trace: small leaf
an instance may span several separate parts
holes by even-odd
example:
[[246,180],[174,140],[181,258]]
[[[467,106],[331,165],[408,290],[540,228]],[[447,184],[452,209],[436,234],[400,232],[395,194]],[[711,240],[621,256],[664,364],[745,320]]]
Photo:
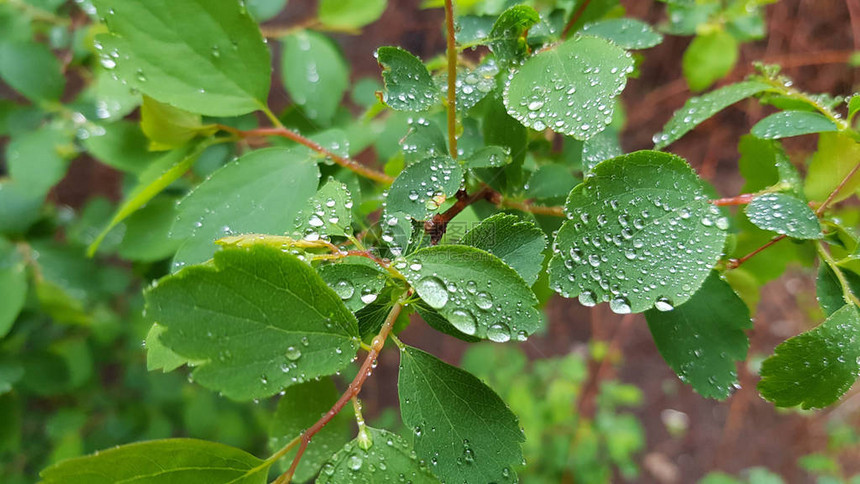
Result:
[[656,149],[662,149],[680,138],[701,123],[727,107],[741,100],[759,93],[773,89],[769,84],[757,81],[745,81],[739,83],[728,85],[701,96],[688,99],[682,108],[675,112],[672,117],[663,128],[662,132],[654,135],[653,140]]
[[[100,15],[104,17],[111,34],[98,35],[96,47],[100,52],[103,66],[112,70],[130,86],[157,100],[191,112],[212,116],[238,116],[265,107],[269,91],[271,67],[269,51],[255,22],[244,7],[234,0],[183,1],[163,0],[94,0]],[[170,45],[170,53],[165,52],[165,45]]]
[[[311,381],[287,388],[278,402],[277,409],[272,417],[268,432],[270,438],[269,447],[274,453],[314,424],[325,413],[331,409],[340,395],[330,377],[316,381]],[[324,428],[314,435],[312,444],[308,446],[296,470],[293,480],[297,482],[308,482],[316,476],[325,462],[330,459],[334,451],[350,440],[350,412],[342,411],[335,416]],[[287,471],[298,449],[293,449],[279,460],[281,472]]]
[[331,236],[352,236],[352,211],[353,203],[351,195],[346,185],[329,177],[328,182],[308,201],[306,206],[297,214],[294,225],[294,233],[300,238],[311,240],[327,239]]
[[448,156],[437,156],[428,158],[406,167],[390,186],[386,201],[386,213],[402,212],[417,220],[426,220],[429,216],[438,211],[442,204],[457,193],[463,181],[463,168]]
[[217,130],[210,126],[203,126],[202,117],[198,114],[191,113],[157,101],[145,95],[140,110],[141,121],[140,125],[143,132],[150,141],[150,150],[167,150],[182,147],[194,138],[200,135],[211,135]]
[[404,111],[424,111],[437,104],[441,101],[440,94],[428,70],[421,60],[402,48],[396,47],[380,47],[377,51],[377,60],[383,68],[382,75],[384,82],[383,101],[393,109]]
[[0,339],[9,333],[15,321],[25,302],[28,287],[26,267],[15,245],[0,237],[0,292],[3,296],[3,302],[0,306]]
[[201,142],[194,146],[190,145],[170,152],[152,163],[146,170],[142,172],[136,185],[122,203],[106,227],[89,247],[87,252],[89,256],[94,255],[100,244],[113,228],[143,206],[189,170],[193,164],[209,143]]
[[528,285],[533,285],[537,279],[540,272],[544,258],[542,253],[546,246],[546,238],[542,231],[532,223],[521,219],[513,215],[497,214],[485,219],[467,233],[458,243],[478,248],[493,254],[519,273]]
[[547,129],[583,140],[587,139],[604,130],[612,120],[614,99],[625,88],[627,75],[633,70],[633,60],[629,53],[603,39],[578,36],[552,49],[541,52],[526,61],[505,87],[504,100],[508,113],[526,126],[539,131]]
[[413,445],[419,457],[430,463],[430,470],[444,482],[517,482],[517,477],[514,468],[522,465],[523,459],[520,443],[525,440],[516,417],[498,395],[474,376],[463,370],[449,365],[418,349],[406,347],[401,351],[400,373],[398,383],[400,406],[403,423],[414,433]]
[[803,195],[801,178],[797,170],[792,164],[779,141],[764,140],[750,135],[743,135],[738,146],[741,157],[738,163],[741,174],[746,181],[742,189],[742,193],[754,193],[782,182],[787,187],[798,197]]
[[663,36],[659,33],[654,31],[650,25],[640,20],[631,18],[618,18],[614,19],[607,19],[584,25],[581,31],[584,34],[600,37],[611,41],[622,48],[629,49],[644,49],[656,46],[663,41]]
[[620,145],[619,134],[614,128],[610,127],[593,137],[583,142],[582,151],[582,167],[583,175],[587,177],[591,175],[594,168],[598,163],[624,154]]
[[571,192],[565,208],[568,218],[557,234],[555,254],[549,265],[550,286],[565,297],[579,296],[580,303],[589,306],[608,301],[612,310],[618,313],[642,312],[662,302],[674,306],[680,306],[697,291],[722,253],[728,222],[708,200],[703,183],[683,159],[674,155],[651,151],[640,151],[602,162],[595,167],[593,174]]
[[160,341],[160,336],[167,328],[154,322],[147,335],[145,341],[147,364],[147,371],[161,370],[165,373],[172,371],[189,362],[187,359],[177,354],[165,346]]
[[88,152],[100,162],[122,171],[138,175],[160,155],[149,151],[149,141],[137,123],[121,120],[104,126],[105,133],[100,136],[91,136],[83,140],[83,144]]
[[464,167],[469,168],[484,168],[501,167],[511,162],[511,160],[509,148],[498,146],[485,146],[472,154],[463,160]]
[[824,407],[834,402],[850,388],[860,373],[860,313],[855,305],[845,305],[831,315],[818,327],[787,340],[775,348],[774,355],[763,361],[760,373],[762,378],[757,387],[763,397],[779,407],[789,407],[799,405],[804,409]]
[[682,61],[683,73],[691,90],[695,92],[709,88],[713,83],[727,75],[734,67],[738,58],[738,44],[734,37],[724,30],[719,30],[704,34],[697,35],[690,44],[684,54]]
[[747,206],[745,211],[750,221],[759,228],[801,239],[821,239],[823,235],[819,221],[816,215],[805,201],[793,196],[781,193],[770,193],[755,197]]
[[847,103],[848,105],[848,119],[851,120],[856,114],[860,109],[860,95],[856,94],[851,96]]
[[249,12],[257,22],[261,23],[276,16],[284,9],[288,1],[289,0],[245,0],[245,4]]
[[375,21],[382,15],[387,5],[387,0],[320,0],[319,6],[318,17],[319,21],[324,25],[329,27],[343,29],[356,29],[362,27]]
[[[489,58],[473,69],[462,68],[458,70],[455,86],[456,96],[456,110],[461,113],[466,113],[482,100],[485,96],[496,88],[496,77],[499,72],[499,68],[494,59]],[[447,73],[437,76],[437,82],[443,96],[447,96]]]
[[782,111],[766,117],[754,125],[750,134],[763,139],[778,139],[822,132],[831,132],[839,130],[835,123],[820,113],[804,111]]
[[67,130],[48,125],[13,137],[6,148],[6,162],[9,174],[13,180],[22,187],[34,193],[44,195],[65,176],[68,165],[67,159],[75,155],[76,149],[73,143],[73,133]]
[[438,484],[438,480],[431,474],[423,460],[419,461],[414,456],[411,446],[399,435],[380,429],[365,427],[365,438],[370,438],[371,446],[365,449],[360,438],[353,440],[332,456],[324,466],[316,482],[323,484],[360,483],[364,484],[409,482],[416,484]]
[[309,118],[325,125],[329,125],[347,88],[349,77],[349,67],[333,42],[324,35],[314,32],[300,30],[283,38],[281,73],[285,88],[294,102],[304,108],[304,112]]
[[[840,184],[860,161],[860,144],[847,135],[840,133],[821,133],[819,137],[817,150],[813,156],[808,168],[805,180],[804,191],[809,200],[824,201]],[[836,203],[851,196],[860,189],[860,172],[853,175],[844,185],[831,202]]]
[[61,72],[60,62],[45,44],[32,42],[11,42],[5,41],[0,43],[0,77],[10,86],[35,103],[47,101],[57,101],[63,93],[65,85],[65,79]]
[[319,170],[314,160],[307,157],[305,149],[269,148],[250,152],[219,169],[187,195],[178,205],[178,215],[173,226],[173,237],[185,241],[174,258],[173,269],[178,269],[185,265],[203,262],[210,258],[215,249],[214,241],[227,236],[246,233],[261,233],[282,234],[292,230],[297,213],[309,199],[313,197],[319,180]]
[[355,318],[342,303],[340,297],[306,264],[293,255],[271,247],[255,246],[248,249],[225,249],[216,253],[212,263],[188,268],[160,280],[158,284],[146,292],[147,318],[167,328],[159,338],[165,346],[184,358],[205,362],[195,367],[192,376],[197,383],[240,401],[270,396],[291,385],[337,372],[350,362],[358,346],[358,331]]
[[541,20],[538,13],[533,7],[526,5],[515,5],[504,11],[493,24],[489,37],[489,47],[502,67],[519,63],[528,54],[528,48],[524,33]]
[[176,214],[177,199],[169,196],[160,196],[150,201],[142,208],[125,220],[125,232],[121,243],[118,248],[118,254],[123,258],[128,260],[148,262],[158,261],[168,258],[173,255],[180,245],[180,241],[171,238],[170,233]]
[[320,266],[317,271],[322,278],[338,295],[350,311],[357,311],[376,300],[386,283],[387,275],[383,272],[372,262],[360,257],[349,257],[337,263]]
[[537,299],[526,283],[517,272],[497,257],[483,250],[459,245],[447,245],[430,247],[416,251],[403,260],[395,262],[395,267],[400,270],[426,304],[440,313],[461,333],[498,342],[523,341],[541,327],[543,320],[536,309]]
[[644,313],[658,350],[682,381],[692,385],[696,392],[705,397],[721,399],[727,398],[738,381],[735,363],[746,358],[749,342],[744,330],[753,328],[749,310],[743,301],[717,272],[713,271],[696,294],[682,305],[675,307],[661,302]]
[[438,122],[423,117],[409,118],[406,123],[409,127],[409,130],[399,143],[404,155],[405,161],[409,164],[422,160],[429,157],[440,156],[445,156],[448,152],[447,141]]
[[[833,270],[826,262],[822,261],[819,265],[819,269],[816,284],[816,293],[819,304],[826,316],[829,316],[847,304],[845,300],[845,290]],[[857,297],[860,297],[860,275],[850,270],[842,268],[841,271],[848,283],[847,290]]]
[[528,197],[553,203],[562,203],[571,190],[582,181],[580,180],[571,173],[571,168],[562,164],[553,163],[542,165],[530,175],[526,185],[526,193]]
[[92,455],[64,460],[40,472],[43,484],[113,484],[119,482],[146,482],[155,484],[181,482],[185,484],[210,484],[214,482],[233,482],[245,484],[265,483],[269,466],[263,461],[239,449],[218,443],[193,439],[178,438],[135,443],[100,451]]

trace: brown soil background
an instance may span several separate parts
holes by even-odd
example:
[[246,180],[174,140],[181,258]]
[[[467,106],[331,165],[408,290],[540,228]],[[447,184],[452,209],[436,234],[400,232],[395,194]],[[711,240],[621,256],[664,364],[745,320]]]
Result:
[[[532,358],[580,350],[592,338],[615,342],[625,361],[602,376],[615,377],[643,388],[646,403],[635,411],[645,427],[648,449],[639,456],[644,468],[638,482],[694,482],[713,469],[734,473],[752,466],[764,466],[782,475],[789,483],[812,482],[811,477],[796,467],[798,457],[826,448],[826,422],[831,421],[857,426],[860,422],[860,393],[855,389],[836,406],[807,416],[779,411],[759,397],[754,387],[758,377],[742,370],[742,388],[725,402],[706,401],[680,382],[658,354],[643,319],[637,316],[621,329],[621,319],[601,306],[591,310],[557,297],[548,304],[550,326],[545,336],[531,338],[523,347]],[[756,59],[782,64],[797,86],[807,91],[849,96],[858,84],[858,71],[843,62],[851,50],[860,50],[860,0],[783,0],[767,7],[768,37],[743,46],[737,67],[728,80],[737,80],[753,70],[749,64]],[[663,44],[646,52],[639,79],[632,79],[624,93],[629,122],[622,141],[627,152],[652,147],[650,139],[690,95],[681,76],[680,58],[690,38],[667,36]],[[353,68],[353,78],[378,77],[380,71],[371,53],[380,45],[399,45],[427,59],[443,51],[442,10],[420,10],[420,0],[391,0],[384,16],[357,36],[335,35]],[[725,196],[736,195],[742,183],[737,170],[737,141],[766,111],[753,102],[739,104],[716,116],[672,146],[670,150],[684,157]],[[751,355],[768,355],[780,341],[809,327],[811,309],[815,306],[812,272],[797,267],[765,288],[751,335]],[[119,177],[111,169],[83,157],[73,162],[69,175],[53,193],[54,201],[76,207],[95,195],[119,196]],[[383,355],[373,378],[369,380],[362,395],[370,415],[396,402],[397,358]],[[466,344],[435,332],[418,320],[403,335],[403,339],[456,364]],[[663,4],[642,0],[622,0],[630,16],[656,23],[665,18]],[[286,11],[268,24],[292,25],[312,16],[316,10],[314,1],[290,0]],[[689,415],[689,431],[680,438],[671,437],[659,417],[664,409],[673,409]],[[800,166],[814,145],[807,140],[788,144],[793,160]],[[860,454],[841,456],[849,474],[860,471]],[[275,107],[283,107],[290,101],[277,84],[270,99]]]

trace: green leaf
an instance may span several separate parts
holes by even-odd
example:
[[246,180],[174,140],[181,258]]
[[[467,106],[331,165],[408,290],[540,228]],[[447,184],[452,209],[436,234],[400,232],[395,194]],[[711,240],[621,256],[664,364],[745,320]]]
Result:
[[820,113],[804,111],[782,111],[766,117],[754,125],[751,130],[751,134],[761,139],[778,139],[815,133],[837,131],[838,128],[835,123]]
[[599,163],[605,160],[620,156],[624,153],[620,145],[619,134],[613,127],[610,127],[593,137],[583,142],[582,151],[582,170],[584,176],[590,176],[595,166]]
[[799,405],[804,409],[824,407],[834,402],[850,388],[860,373],[860,313],[855,305],[846,305],[831,315],[816,328],[789,339],[777,346],[773,355],[764,361],[760,371],[762,378],[757,387],[763,397],[779,407],[789,407]]
[[[818,148],[813,156],[808,168],[803,191],[809,200],[824,201],[860,161],[860,144],[847,135],[839,133],[823,133],[819,135]],[[831,203],[836,203],[851,196],[860,189],[860,171],[852,176],[833,199]]]
[[633,70],[633,60],[629,53],[601,38],[577,36],[552,49],[541,52],[530,58],[524,63],[505,87],[504,102],[509,114],[526,126],[539,131],[548,129],[582,140],[588,139],[605,129],[612,119],[614,104],[613,100],[625,88],[627,75]]
[[619,46],[626,49],[644,49],[656,46],[663,41],[663,36],[659,33],[655,32],[651,26],[643,21],[631,18],[617,18],[615,19],[607,19],[584,25],[582,29],[582,33],[607,39]]
[[566,297],[579,296],[579,301],[588,307],[606,301],[616,313],[642,312],[658,304],[679,306],[691,297],[703,283],[722,253],[728,222],[708,200],[703,183],[683,159],[674,155],[651,151],[640,151],[602,162],[595,167],[593,174],[571,192],[565,208],[568,219],[557,233],[555,253],[549,267],[551,288]]
[[305,113],[309,118],[328,126],[339,106],[349,80],[349,68],[340,52],[332,41],[325,36],[315,32],[301,30],[283,38],[281,73],[284,85],[293,102],[303,107]]
[[318,272],[322,278],[339,296],[350,311],[357,311],[376,300],[387,281],[387,275],[383,272],[372,262],[360,257],[350,257],[340,262],[319,267]]
[[[847,304],[844,296],[845,292],[841,282],[832,269],[826,262],[822,261],[819,265],[819,269],[816,284],[816,293],[819,304],[826,316],[829,316]],[[860,275],[852,271],[846,269],[842,269],[842,274],[848,282],[848,286],[847,290],[857,297],[860,297]]]
[[[456,97],[456,108],[459,113],[467,113],[485,97],[496,88],[496,78],[500,69],[493,58],[489,58],[473,69],[459,68],[455,85]],[[443,96],[447,97],[447,72],[437,77],[437,84]]]
[[40,475],[44,484],[113,484],[119,482],[131,482],[200,484],[218,482],[232,482],[238,484],[266,483],[268,465],[263,461],[239,449],[218,443],[193,439],[164,439],[130,444],[101,451],[89,456],[65,460],[42,471]]
[[754,193],[777,184],[781,183],[790,188],[795,195],[802,196],[802,181],[799,174],[787,156],[780,142],[760,139],[751,135],[743,135],[738,146],[741,157],[738,163],[740,172],[746,182],[740,191],[744,193]]
[[32,42],[0,42],[0,77],[10,86],[35,103],[47,101],[57,101],[63,93],[65,85],[65,79],[61,72],[60,62],[45,44]]
[[11,329],[19,313],[24,305],[28,288],[26,266],[15,245],[0,237],[0,292],[3,296],[3,302],[0,306],[0,340],[4,337]]
[[288,2],[288,0],[246,0],[245,4],[249,12],[256,21],[261,23],[276,16],[284,9]]
[[83,145],[90,154],[100,162],[122,171],[139,175],[158,155],[149,151],[149,141],[137,123],[122,120],[108,124],[104,126],[105,133],[100,136],[91,136],[83,140]]
[[540,166],[531,174],[527,182],[526,194],[531,198],[539,200],[545,200],[551,203],[562,202],[573,188],[581,182],[571,173],[571,169],[567,166],[560,164],[553,163]]
[[[100,14],[104,17],[111,34],[98,35],[96,47],[102,57],[102,65],[111,69],[130,86],[157,100],[191,112],[212,116],[239,116],[265,107],[270,85],[270,55],[257,25],[240,3],[233,0],[198,0],[177,2],[172,0],[94,0]],[[169,46],[169,54],[164,51]]]
[[783,193],[768,193],[754,198],[746,207],[745,211],[750,221],[759,228],[800,239],[821,239],[823,235],[818,218],[806,202],[799,198]]
[[711,398],[724,399],[730,395],[739,381],[735,366],[737,361],[743,361],[746,357],[750,342],[744,331],[753,328],[749,310],[743,301],[717,272],[713,271],[696,294],[685,303],[677,307],[659,304],[644,313],[658,350],[682,381],[691,384],[700,395]]
[[687,100],[682,108],[675,112],[672,117],[663,128],[662,132],[654,135],[653,140],[656,149],[662,149],[680,138],[701,123],[727,107],[748,97],[772,89],[770,85],[757,81],[746,81],[722,87],[711,92],[698,97],[693,97]]
[[34,193],[12,180],[6,180],[0,179],[0,233],[20,234],[27,230],[39,217],[44,197],[44,193]]
[[498,395],[470,373],[447,364],[429,354],[414,348],[405,347],[400,351],[401,359],[398,386],[401,414],[404,423],[414,434],[413,445],[419,457],[430,463],[431,471],[444,482],[517,482],[517,477],[514,468],[524,464],[520,443],[525,440],[516,417]]
[[353,203],[351,195],[346,185],[330,177],[326,184],[310,199],[302,210],[297,215],[294,224],[294,233],[300,238],[311,240],[327,239],[331,236],[352,236],[352,211]]
[[486,146],[476,151],[466,158],[462,160],[463,166],[467,168],[484,168],[501,167],[511,162],[510,152],[509,148],[500,146]]
[[690,44],[684,53],[682,61],[683,72],[691,91],[701,91],[710,87],[713,83],[727,75],[734,67],[738,58],[738,44],[734,37],[724,30],[718,30],[705,34],[697,35]]
[[202,117],[198,114],[191,113],[157,101],[145,95],[140,110],[141,121],[140,126],[142,131],[150,141],[150,150],[167,150],[184,146],[191,140],[200,135],[211,135],[217,130],[210,126],[203,126]]
[[447,156],[437,156],[424,159],[405,168],[392,184],[388,192],[386,200],[386,213],[402,212],[417,220],[426,220],[429,216],[438,211],[442,204],[457,193],[463,181],[463,169],[457,162]]
[[66,158],[72,157],[76,150],[74,146],[72,133],[62,128],[51,126],[45,126],[33,131],[27,132],[12,138],[6,149],[6,161],[9,174],[13,180],[27,190],[44,195],[65,176],[67,167]]
[[202,142],[196,145],[189,145],[183,148],[172,151],[155,161],[145,170],[140,174],[138,183],[125,199],[111,220],[105,228],[88,248],[88,256],[94,255],[102,241],[113,228],[138,210],[180,177],[187,172],[199,156],[210,143]]
[[341,29],[356,29],[376,21],[383,13],[387,5],[387,0],[320,0],[318,14],[318,18],[321,23],[329,27]]
[[384,83],[383,96],[383,101],[393,109],[403,111],[424,111],[437,104],[441,101],[440,93],[425,65],[416,57],[402,48],[385,46],[378,49],[376,53],[378,62],[383,68],[382,75]]
[[504,11],[493,24],[489,37],[489,47],[500,64],[505,67],[515,64],[525,58],[528,53],[528,46],[523,34],[540,21],[540,16],[535,9],[527,5],[515,5]]
[[284,234],[292,230],[296,215],[306,202],[315,194],[319,178],[319,171],[314,160],[307,157],[304,149],[269,148],[250,152],[220,168],[185,197],[178,205],[178,215],[173,226],[173,238],[186,239],[174,259],[173,270],[188,264],[200,263],[210,258],[215,249],[214,241],[227,236],[248,233]]
[[161,370],[165,373],[172,371],[189,362],[188,359],[177,354],[163,344],[160,340],[160,336],[165,332],[166,328],[156,323],[154,323],[147,334],[145,341],[147,365],[147,371]]
[[142,208],[125,220],[125,232],[121,243],[118,248],[118,254],[125,259],[137,261],[149,262],[162,260],[168,258],[178,249],[180,242],[170,237],[170,233],[176,214],[176,207],[177,199],[166,196],[161,196],[150,201]]
[[[334,406],[340,395],[331,378],[326,378],[319,381],[311,381],[287,388],[281,397],[269,426],[269,447],[274,453],[314,424],[322,414],[326,413]],[[349,411],[341,411],[320,431],[314,435],[312,444],[308,446],[296,470],[293,481],[298,482],[310,481],[319,473],[320,469],[336,450],[349,441],[351,416]],[[281,471],[287,471],[298,449],[293,449],[279,460]]]
[[440,313],[459,331],[466,335],[489,339],[496,342],[506,342],[512,339],[522,341],[542,326],[542,318],[536,309],[537,299],[527,284],[518,273],[497,257],[483,250],[459,245],[447,245],[424,248],[411,254],[405,259],[395,262],[395,267],[400,270],[426,304]]
[[212,263],[188,267],[174,275],[161,279],[157,285],[146,292],[147,318],[167,328],[159,338],[165,346],[186,359],[205,362],[195,367],[192,375],[195,381],[234,399],[245,400],[270,396],[293,384],[335,373],[351,361],[358,347],[358,331],[355,318],[342,303],[340,297],[306,264],[293,255],[272,247],[256,246],[247,249],[227,248],[216,253]]
[[851,120],[856,114],[860,109],[860,95],[856,94],[851,96],[847,103],[848,105],[848,119]]
[[541,271],[544,258],[542,253],[546,246],[546,238],[541,230],[531,222],[525,221],[514,215],[497,214],[483,220],[480,224],[471,229],[458,243],[478,248],[488,252],[499,258],[518,273],[528,285],[533,285]]
[[94,79],[75,101],[83,104],[80,111],[89,119],[97,119],[105,121],[121,119],[135,110],[142,103],[142,96],[122,82],[119,78],[114,78],[112,73],[106,69],[100,68],[94,72]]
[[508,114],[502,101],[498,96],[486,97],[484,101],[487,105],[482,122],[482,134],[486,145],[495,145],[507,148],[512,158],[511,162],[503,167],[475,170],[476,176],[489,185],[504,194],[517,194],[521,191],[525,181],[522,168],[528,148],[528,129]]
[[[364,427],[365,434],[348,443],[340,450],[323,466],[317,483],[326,484],[358,483],[365,484],[410,482],[416,484],[438,484],[439,482],[430,472],[424,462],[416,459],[410,445],[399,435],[380,429]],[[365,448],[367,439],[370,439],[370,448]]]

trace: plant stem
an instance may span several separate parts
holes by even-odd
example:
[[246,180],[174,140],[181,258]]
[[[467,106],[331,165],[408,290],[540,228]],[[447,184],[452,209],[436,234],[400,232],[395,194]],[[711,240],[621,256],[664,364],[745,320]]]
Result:
[[733,197],[722,198],[708,201],[712,204],[716,206],[733,206],[747,204],[751,202],[758,194],[743,194]]
[[853,168],[843,179],[839,184],[829,195],[825,201],[820,205],[816,211],[816,215],[820,217],[842,189],[843,189],[850,179],[857,173],[860,168],[860,162],[858,162]]
[[370,350],[361,366],[357,375],[333,407],[314,424],[300,435],[300,445],[296,455],[289,469],[276,480],[274,484],[282,484],[289,483],[295,472],[301,458],[312,438],[317,433],[341,411],[352,399],[358,395],[365,381],[372,373],[376,360],[402,309],[402,302],[398,302],[392,308],[378,333],[372,341]]
[[787,237],[786,235],[780,235],[775,237],[765,244],[746,255],[740,258],[736,259],[731,259],[727,262],[726,267],[728,269],[734,269],[738,267],[748,260],[764,250],[775,244],[781,240]]
[[453,0],[445,0],[445,11],[447,50],[447,117],[449,144],[451,157],[457,159],[456,114],[456,88],[458,53],[455,43],[454,17],[453,10]]
[[817,251],[822,260],[830,267],[839,281],[842,288],[844,301],[848,304],[853,304],[860,307],[860,299],[852,293],[849,284],[837,262],[825,248],[822,242],[818,241],[816,244]]
[[591,0],[583,0],[580,5],[571,17],[568,22],[565,26],[563,31],[560,38],[565,39],[568,35],[572,28],[583,15]]
[[286,138],[296,142],[316,152],[324,155],[332,160],[337,164],[361,176],[387,185],[392,183],[394,179],[386,174],[365,166],[349,157],[336,154],[317,143],[283,126],[277,118],[270,111],[264,110],[277,127],[261,128],[249,130],[241,130],[221,124],[215,125],[220,129],[237,135],[243,138],[253,137],[274,136]]

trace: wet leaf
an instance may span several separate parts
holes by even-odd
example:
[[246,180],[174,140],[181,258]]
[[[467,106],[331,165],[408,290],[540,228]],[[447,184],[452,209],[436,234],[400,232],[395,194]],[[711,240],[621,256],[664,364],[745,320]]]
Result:
[[409,443],[398,435],[385,430],[365,427],[366,434],[349,442],[340,450],[335,453],[323,467],[316,482],[323,484],[331,484],[352,483],[365,484],[410,482],[416,484],[433,484],[439,482],[428,469],[426,463],[417,459]]
[[321,239],[327,239],[331,236],[352,236],[352,213],[353,201],[349,190],[346,185],[330,177],[326,184],[308,201],[306,206],[297,215],[294,223],[295,229],[294,233],[300,238],[313,241]]
[[761,139],[778,139],[822,132],[831,132],[839,130],[836,124],[822,114],[806,111],[782,111],[766,117],[754,125],[751,130],[751,134]]
[[801,239],[821,239],[823,235],[818,218],[806,202],[799,198],[783,193],[770,193],[755,197],[746,207],[745,211],[750,221],[759,228]]
[[386,213],[402,212],[417,220],[425,220],[438,211],[444,202],[455,195],[461,186],[464,176],[462,167],[455,161],[447,156],[438,156],[424,159],[405,168],[392,184],[389,190],[386,200]]
[[393,109],[404,111],[424,111],[441,102],[441,96],[429,72],[420,59],[400,47],[380,47],[377,51],[377,60],[383,68],[382,76],[384,81],[383,101]]
[[[826,262],[821,261],[819,265],[818,275],[816,283],[816,293],[819,304],[826,316],[829,316],[847,304],[844,296],[845,292],[841,282],[832,269]],[[841,271],[848,284],[847,290],[856,297],[860,297],[860,275],[846,268],[842,268]]]
[[612,310],[618,313],[643,312],[659,303],[678,307],[697,291],[722,253],[728,222],[708,200],[703,183],[681,157],[653,151],[640,151],[602,162],[595,167],[593,174],[571,192],[565,208],[568,218],[557,234],[555,253],[549,267],[551,286],[565,297],[578,297],[582,304],[589,306],[608,301]]
[[614,19],[606,19],[584,25],[581,31],[584,34],[600,37],[611,41],[622,48],[629,49],[644,49],[656,46],[662,42],[663,36],[659,33],[654,31],[650,25],[640,20],[629,18],[618,18]]
[[613,100],[625,88],[627,75],[633,70],[633,61],[629,53],[603,39],[578,36],[552,49],[541,52],[527,60],[507,84],[504,93],[504,100],[508,113],[526,126],[539,131],[548,129],[582,140],[587,139],[602,131],[611,123],[614,105]]
[[493,24],[488,40],[489,46],[499,63],[503,66],[519,63],[526,55],[528,51],[526,40],[523,35],[526,31],[540,21],[540,16],[535,9],[527,5],[515,5],[504,11]]
[[[860,144],[845,134],[837,133],[821,133],[819,137],[817,150],[813,156],[808,168],[806,177],[804,181],[804,192],[808,199],[823,202],[842,181],[860,161]],[[836,203],[851,196],[860,189],[860,172],[856,172],[847,182],[831,202]]]
[[374,263],[364,258],[358,257],[349,257],[340,262],[319,267],[318,271],[323,280],[335,291],[347,307],[352,311],[357,311],[376,300],[386,283],[387,275]]
[[310,31],[300,30],[282,39],[283,48],[282,52],[281,73],[284,85],[293,102],[304,108],[303,112],[311,119],[326,125],[330,124],[347,88],[349,77],[349,67],[334,43],[324,35]]
[[541,271],[544,258],[542,253],[546,246],[546,238],[541,230],[532,223],[513,215],[497,214],[485,219],[479,224],[467,232],[463,238],[458,243],[484,250],[494,255],[518,272],[528,285],[533,285]]

